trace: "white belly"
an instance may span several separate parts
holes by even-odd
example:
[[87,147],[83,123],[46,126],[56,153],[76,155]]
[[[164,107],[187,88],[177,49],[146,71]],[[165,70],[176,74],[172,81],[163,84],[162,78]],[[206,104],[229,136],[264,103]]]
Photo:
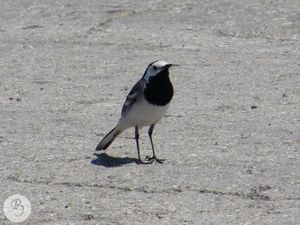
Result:
[[139,126],[137,127],[149,126],[153,124],[158,122],[165,114],[169,106],[169,104],[165,106],[159,106],[150,104],[145,100],[143,100],[135,103],[129,111],[121,118],[120,119],[119,124],[126,129],[126,128],[130,127]]

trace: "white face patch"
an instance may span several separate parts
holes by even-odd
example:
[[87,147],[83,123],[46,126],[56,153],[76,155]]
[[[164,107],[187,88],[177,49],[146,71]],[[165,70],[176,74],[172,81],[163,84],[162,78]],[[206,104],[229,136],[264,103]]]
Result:
[[168,63],[164,61],[160,60],[162,61],[157,61],[148,66],[147,70],[143,78],[147,81],[152,77],[156,75],[162,70],[164,69],[164,68]]

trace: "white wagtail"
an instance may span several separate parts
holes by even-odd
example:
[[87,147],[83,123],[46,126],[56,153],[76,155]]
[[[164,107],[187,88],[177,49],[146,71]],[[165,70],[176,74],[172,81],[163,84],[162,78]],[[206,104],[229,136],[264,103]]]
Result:
[[[151,163],[155,161],[162,163],[165,159],[158,159],[155,153],[152,139],[152,135],[155,124],[163,118],[169,106],[169,104],[173,96],[173,88],[169,76],[169,68],[173,65],[163,61],[155,61],[149,64],[143,76],[133,87],[129,93],[122,108],[121,117],[116,125],[102,140],[97,146],[95,150],[105,150],[114,140],[118,136],[126,129],[131,127],[135,127],[135,138],[137,147],[138,159],[137,163]],[[152,157],[146,157],[149,162],[143,162],[140,155],[139,142],[139,129],[145,126],[150,126],[148,132],[151,144],[153,154]]]

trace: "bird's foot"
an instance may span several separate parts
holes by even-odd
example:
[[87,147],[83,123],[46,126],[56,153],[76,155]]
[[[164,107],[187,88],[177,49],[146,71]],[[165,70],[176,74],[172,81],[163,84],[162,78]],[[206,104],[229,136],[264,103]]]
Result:
[[147,161],[151,163],[153,163],[155,161],[161,164],[167,159],[160,159],[155,156],[149,157],[150,156],[146,156]]
[[152,164],[153,162],[148,161],[146,162],[141,159],[137,159],[136,162],[138,164]]

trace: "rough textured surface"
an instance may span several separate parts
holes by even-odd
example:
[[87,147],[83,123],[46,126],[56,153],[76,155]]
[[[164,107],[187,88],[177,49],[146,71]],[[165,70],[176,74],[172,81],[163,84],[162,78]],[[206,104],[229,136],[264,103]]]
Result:
[[[17,193],[25,195],[31,200],[33,209],[30,217],[24,224],[179,224],[300,224],[300,49],[300,2],[296,0],[261,1],[257,0],[237,1],[119,1],[39,1],[19,0],[15,1],[0,1],[0,164],[1,178],[0,195],[1,205],[8,196]],[[127,93],[149,63],[156,59],[162,59],[183,65],[172,69],[171,76],[176,92],[168,114],[154,130],[154,139],[158,156],[168,159],[163,165],[135,165],[136,151],[132,130],[125,131],[105,153],[94,155],[94,149],[99,140],[115,125]],[[144,155],[151,154],[150,144],[144,128],[141,150]],[[1,211],[0,224],[10,224]]]

